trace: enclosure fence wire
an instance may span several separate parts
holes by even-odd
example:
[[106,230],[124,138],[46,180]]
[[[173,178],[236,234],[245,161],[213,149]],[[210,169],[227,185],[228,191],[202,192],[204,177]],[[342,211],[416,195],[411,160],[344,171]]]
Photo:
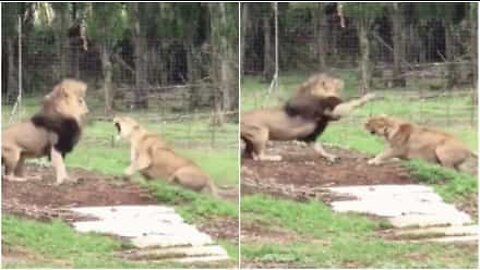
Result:
[[[128,115],[147,125],[160,123],[162,134],[187,147],[237,148],[238,94],[238,11],[236,3],[209,4],[195,3],[144,3],[140,6],[136,3],[43,3],[2,3],[3,62],[2,91],[3,115],[9,125],[24,119],[38,109],[41,99],[63,78],[76,78],[86,82],[88,86],[86,101],[90,111],[87,120],[110,119],[117,115]],[[125,23],[129,20],[138,24]]]
[[[342,94],[345,99],[362,96],[364,90],[375,93],[380,99],[366,106],[366,110],[356,112],[335,124],[336,126],[357,127],[370,116],[384,113],[409,120],[419,124],[455,132],[475,132],[478,123],[475,82],[478,78],[475,66],[477,62],[477,22],[476,3],[458,3],[451,5],[440,3],[356,3],[349,2],[334,3],[242,3],[243,53],[241,62],[242,80],[242,110],[278,105],[287,100],[301,83],[314,73],[323,72],[332,73],[345,81],[345,88]],[[348,139],[358,131],[347,127],[342,135]],[[276,82],[279,88],[274,96],[270,94]],[[363,80],[366,84],[363,90]]]

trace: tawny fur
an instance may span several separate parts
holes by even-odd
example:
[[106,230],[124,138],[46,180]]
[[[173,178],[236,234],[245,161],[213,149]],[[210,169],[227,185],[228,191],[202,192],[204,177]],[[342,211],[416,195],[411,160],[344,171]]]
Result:
[[368,162],[370,164],[380,164],[392,158],[398,158],[406,160],[415,159],[421,159],[425,161],[438,164],[451,169],[460,170],[462,165],[471,157],[477,156],[467,148],[461,141],[451,134],[431,128],[422,127],[404,120],[383,115],[372,117],[365,123],[365,129],[374,135],[382,137],[386,140],[387,145],[384,151]]
[[292,98],[286,102],[284,106],[271,108],[253,110],[242,114],[240,123],[241,137],[245,144],[245,154],[250,157],[256,160],[280,160],[281,156],[269,156],[265,154],[266,144],[268,140],[299,140],[311,144],[316,152],[321,156],[333,161],[337,158],[334,155],[327,153],[323,148],[320,143],[316,143],[317,138],[322,134],[330,121],[337,120],[347,115],[356,108],[360,107],[374,97],[373,95],[367,95],[359,99],[347,102],[343,102],[339,96],[342,90],[344,84],[342,80],[323,73],[312,76],[304,83],[299,87]]
[[199,168],[194,162],[177,154],[159,135],[149,132],[133,119],[129,117],[115,117],[113,121],[118,131],[118,137],[129,141],[131,146],[131,163],[129,167],[125,169],[124,174],[127,178],[138,172],[148,179],[163,179],[169,182],[178,184],[184,187],[197,191],[207,190],[214,195],[217,195],[217,189],[213,182],[206,173]]
[[30,120],[15,124],[9,127],[2,132],[2,159],[5,170],[5,179],[9,180],[24,181],[23,174],[23,167],[25,159],[47,156],[52,160],[56,175],[56,183],[60,184],[69,178],[67,174],[63,159],[74,147],[80,138],[83,118],[88,113],[88,109],[84,99],[87,87],[85,83],[77,80],[69,79],[64,79],[47,95],[43,98],[41,111],[34,115]]

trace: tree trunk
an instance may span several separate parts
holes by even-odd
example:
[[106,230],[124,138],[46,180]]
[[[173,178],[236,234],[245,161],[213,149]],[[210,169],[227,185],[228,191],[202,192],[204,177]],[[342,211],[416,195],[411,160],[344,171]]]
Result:
[[212,61],[212,74],[214,74],[216,88],[219,90],[215,96],[215,104],[216,118],[213,123],[220,125],[223,121],[222,111],[229,110],[236,108],[236,100],[238,100],[238,90],[235,86],[236,84],[236,80],[234,75],[235,71],[231,63],[236,62],[234,58],[234,54],[231,42],[229,42],[228,32],[229,23],[225,3],[220,2],[213,4],[209,4],[209,11],[211,27],[210,37],[213,50]]
[[370,64],[369,60],[370,56],[370,47],[368,36],[368,25],[369,27],[368,21],[360,19],[357,24],[357,28],[360,46],[360,77],[361,81],[360,88],[361,93],[363,94],[369,91],[370,87]]
[[243,75],[245,59],[245,46],[246,42],[247,30],[249,19],[249,5],[246,3],[239,3],[241,6],[241,27],[240,48],[240,54],[241,54],[240,58],[241,58],[239,67],[240,69],[240,74],[242,74]]
[[263,25],[264,41],[264,51],[263,68],[264,66],[263,73],[263,77],[265,81],[269,81],[273,79],[272,78],[274,73],[274,66],[273,51],[274,47],[272,45],[271,37],[272,31],[270,21],[270,13],[269,13],[262,18]]
[[405,78],[403,74],[402,62],[405,61],[405,18],[403,12],[405,11],[401,8],[400,3],[392,3],[392,14],[393,36],[393,58],[394,62],[393,77],[393,87],[406,87],[406,82]]
[[223,108],[227,110],[231,110],[234,106],[233,105],[234,96],[237,89],[233,89],[232,83],[234,79],[233,73],[234,71],[230,63],[235,60],[237,60],[233,58],[232,48],[227,36],[227,32],[228,18],[226,10],[225,3],[219,3],[220,11],[221,24],[224,28],[224,30],[220,36],[221,56],[221,64],[220,75],[223,94]]
[[80,78],[79,69],[79,60],[81,49],[83,42],[81,30],[81,23],[76,20],[78,20],[77,16],[77,12],[78,12],[76,3],[72,3],[72,21],[76,23],[70,28],[69,33],[70,57],[70,75],[75,78]]
[[450,89],[457,85],[458,81],[458,74],[456,65],[454,57],[455,57],[455,43],[453,31],[454,31],[453,26],[450,22],[446,22],[444,23],[445,31],[445,39],[446,51],[447,69],[448,73],[447,74],[447,88]]
[[6,39],[5,37],[7,55],[8,55],[7,59],[8,63],[7,66],[8,70],[7,81],[6,87],[7,85],[7,90],[6,99],[9,103],[15,100],[16,96],[16,94],[18,91],[17,66],[15,62],[15,49],[14,42],[15,44],[15,39],[11,37],[7,37]]
[[68,62],[69,54],[68,26],[69,25],[68,14],[68,7],[69,3],[55,3],[56,7],[55,10],[58,17],[55,22],[56,26],[54,31],[56,40],[57,47],[57,51],[59,56],[59,65],[57,69],[57,77],[62,78],[71,75],[69,71],[70,71],[69,60]]
[[326,46],[325,42],[327,38],[325,29],[327,28],[327,24],[325,12],[325,3],[317,2],[317,8],[313,11],[314,25],[314,36],[316,43],[315,42],[316,47],[315,51],[316,59],[317,57],[318,68],[320,72],[324,71],[326,68]]
[[105,115],[109,115],[112,111],[112,86],[112,64],[110,58],[110,53],[106,45],[104,43],[101,47],[101,58],[103,78],[103,84],[105,104]]
[[146,66],[147,62],[145,58],[146,56],[146,40],[145,33],[143,33],[141,25],[141,17],[142,15],[137,2],[131,3],[133,11],[133,33],[135,72],[135,88],[134,93],[135,99],[134,103],[136,108],[141,108],[145,109],[148,108],[147,98],[146,94],[147,82],[147,71]]
[[[471,49],[470,54],[472,67],[472,80],[473,88],[477,90],[477,84],[478,76],[477,71],[478,65],[477,67],[478,57],[477,45],[478,39],[477,41],[478,36],[477,33],[478,29],[477,20],[477,9],[476,7],[477,3],[471,1],[470,6],[470,19],[469,17],[470,23],[470,34],[471,46],[470,44]],[[477,91],[473,91],[477,94],[478,94]]]

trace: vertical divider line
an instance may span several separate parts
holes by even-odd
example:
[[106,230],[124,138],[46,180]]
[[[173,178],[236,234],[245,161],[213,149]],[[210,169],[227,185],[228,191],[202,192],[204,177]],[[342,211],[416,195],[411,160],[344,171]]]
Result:
[[238,91],[238,120],[237,139],[238,173],[238,269],[241,269],[241,141],[240,132],[241,110],[241,73],[242,69],[241,64],[242,64],[241,59],[242,59],[241,50],[241,36],[242,38],[241,31],[242,31],[241,24],[241,3],[242,2],[238,1],[238,59],[237,64],[238,62],[238,83],[237,87]]

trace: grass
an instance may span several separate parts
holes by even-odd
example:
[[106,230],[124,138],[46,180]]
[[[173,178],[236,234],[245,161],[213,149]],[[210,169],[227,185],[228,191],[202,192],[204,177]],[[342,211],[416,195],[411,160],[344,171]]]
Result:
[[[242,261],[254,261],[269,264],[281,263],[286,267],[317,267],[356,268],[361,267],[386,268],[477,268],[477,248],[472,246],[446,245],[430,243],[418,244],[393,242],[381,239],[376,233],[379,229],[388,228],[390,224],[358,215],[333,213],[328,207],[319,202],[303,203],[257,195],[242,196],[241,207],[242,226],[253,224],[266,230],[277,228],[281,229],[280,238],[282,233],[289,236],[283,240],[263,238],[243,241],[241,247]],[[361,126],[369,116],[383,113],[407,119],[424,125],[435,126],[456,135],[473,150],[477,149],[477,129],[469,124],[477,121],[476,114],[466,109],[472,103],[469,96],[431,98],[423,100],[417,99],[406,99],[419,91],[377,91],[383,98],[375,101],[356,111],[352,115],[330,125],[320,139],[323,142],[359,151],[373,156],[384,149],[384,141],[367,133]],[[459,203],[469,202],[476,203],[478,189],[476,176],[459,173],[420,161],[411,161],[404,163],[418,180],[434,186],[437,191],[446,201]],[[308,77],[304,74],[289,74],[280,78],[278,91],[269,97],[265,95],[268,84],[263,82],[257,77],[245,77],[242,84],[242,111],[265,106],[277,106],[289,97],[299,84]],[[344,95],[347,99],[356,95],[356,77],[351,73],[341,73],[346,85]],[[425,95],[438,94],[432,92],[424,91]]]
[[326,205],[316,202],[299,203],[292,201],[274,198],[262,195],[242,196],[241,210],[242,214],[242,227],[252,223],[267,230],[277,227],[281,227],[284,234],[289,234],[289,238],[285,237],[281,241],[282,235],[276,235],[274,240],[266,239],[247,242],[243,241],[241,247],[242,261],[254,261],[262,263],[281,263],[290,267],[329,268],[393,268],[474,268],[477,264],[476,247],[434,244],[415,244],[392,242],[381,239],[374,231],[383,228],[388,228],[389,224],[358,215],[333,213]]
[[2,248],[6,248],[21,249],[25,253],[29,254],[30,259],[17,263],[5,263],[1,266],[5,268],[28,268],[32,267],[39,268],[132,268],[162,268],[179,266],[176,264],[165,264],[124,261],[113,255],[122,248],[122,242],[107,236],[92,234],[80,234],[76,233],[67,225],[61,221],[55,221],[47,223],[23,219],[8,215],[3,215],[2,220]]
[[[331,123],[319,139],[323,142],[328,143],[374,155],[382,151],[384,147],[384,141],[380,138],[371,135],[362,128],[363,122],[371,115],[386,114],[410,120],[421,124],[440,128],[455,135],[475,152],[478,144],[477,128],[470,125],[470,120],[472,113],[467,109],[471,104],[471,97],[467,96],[430,98],[424,100],[407,98],[413,91],[409,90],[408,93],[392,90],[390,91],[376,91],[383,99],[374,101],[359,109],[340,121]],[[452,172],[444,174],[446,170],[437,166],[418,161],[413,161],[408,166],[414,175],[423,181],[434,185],[444,199],[451,201],[457,199],[471,198],[471,194],[477,194],[477,180],[474,176]],[[305,74],[295,74],[282,77],[279,84],[279,90],[276,96],[266,99],[263,90],[268,89],[268,84],[264,83],[257,77],[246,77],[242,85],[242,111],[246,111],[259,106],[272,106],[280,104],[282,100],[286,100],[298,86],[307,78]],[[345,81],[345,87],[344,94],[347,98],[356,95],[356,77],[350,72],[339,74]],[[425,91],[425,95],[438,93]],[[474,122],[478,121],[475,115]],[[458,118],[465,122],[459,122]],[[265,103],[259,102],[265,100]]]
[[[25,251],[33,257],[32,262],[22,262],[4,263],[3,267],[20,268],[28,267],[123,268],[161,268],[192,267],[192,265],[183,265],[125,261],[115,257],[115,253],[123,248],[124,243],[118,239],[94,234],[80,234],[61,221],[46,223],[3,215],[2,220],[3,248]],[[228,123],[216,129],[215,147],[212,147],[212,139],[208,132],[211,127],[203,120],[160,122],[145,121],[141,114],[135,114],[134,117],[144,124],[149,129],[160,134],[174,145],[177,152],[193,160],[208,173],[217,185],[236,187],[238,183],[238,159],[237,148],[232,146],[237,140],[238,128],[236,124]],[[124,142],[113,143],[112,138],[115,130],[111,122],[99,121],[90,121],[85,128],[81,140],[73,153],[67,156],[66,163],[69,168],[77,167],[110,175],[121,175],[129,163],[129,145]],[[177,186],[170,185],[162,181],[143,181],[138,177],[134,181],[147,187],[157,199],[159,203],[173,205],[182,217],[189,223],[206,222],[210,219],[219,217],[238,218],[238,207],[236,203],[215,198],[208,194],[199,194]],[[220,240],[219,244],[226,248],[234,264],[238,257],[238,246],[227,240]],[[28,116],[38,110],[37,101],[33,98],[24,100],[24,115]],[[8,126],[7,119],[11,108],[4,106],[2,112],[4,126]],[[218,145],[229,145],[223,148]]]

